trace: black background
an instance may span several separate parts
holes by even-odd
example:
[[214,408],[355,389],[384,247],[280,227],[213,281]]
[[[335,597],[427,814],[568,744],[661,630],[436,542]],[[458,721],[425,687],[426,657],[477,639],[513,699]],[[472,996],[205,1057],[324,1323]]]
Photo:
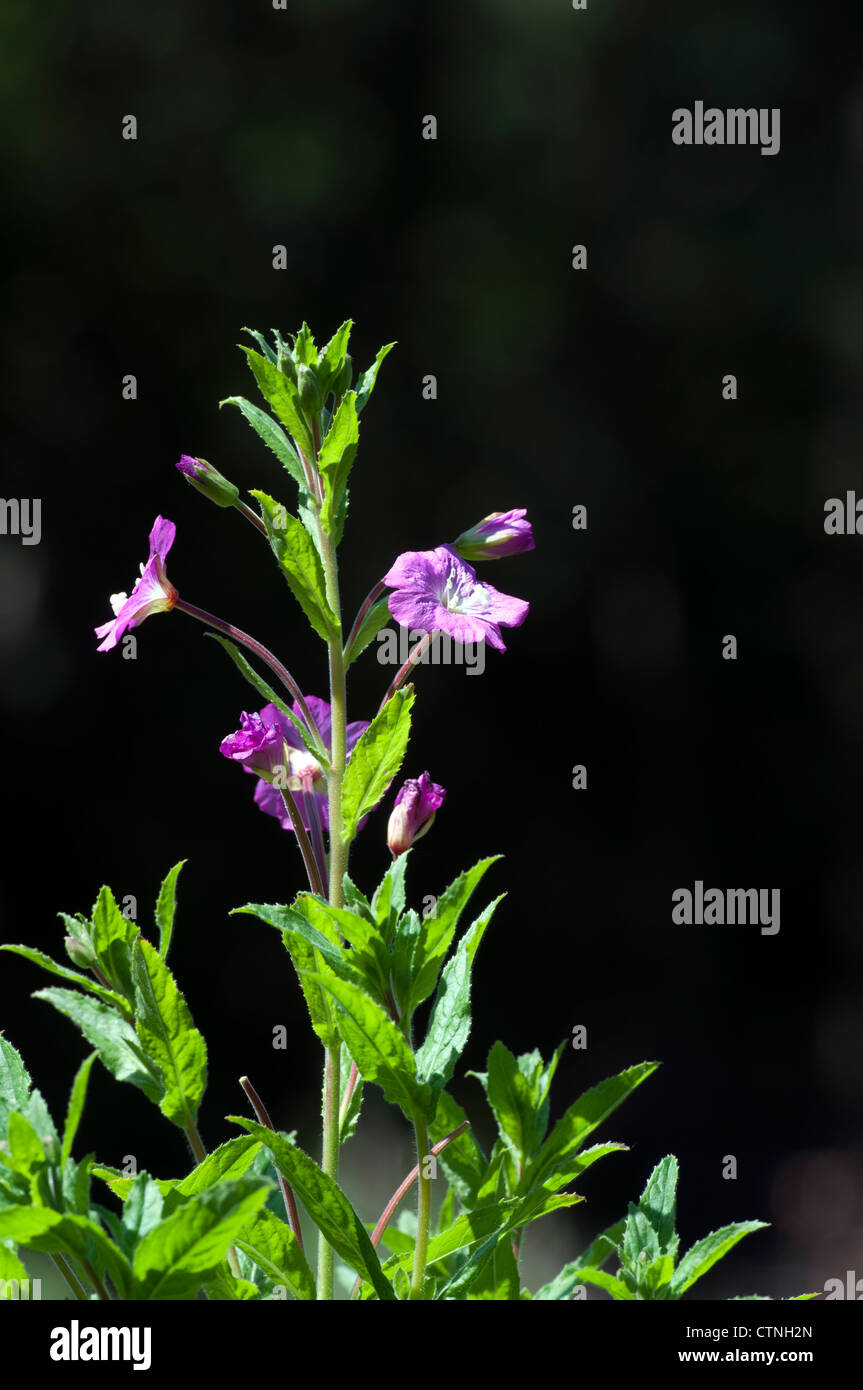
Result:
[[[136,662],[96,652],[92,628],[110,617],[107,594],[131,587],[157,513],[178,523],[168,571],[183,597],[246,628],[277,651],[307,691],[325,696],[325,660],[253,529],[195,496],[172,467],[182,451],[206,457],[238,483],[293,498],[290,481],[223,397],[256,392],[237,346],[243,325],[292,333],[305,318],[321,343],[350,315],[356,366],[396,338],[364,417],[342,565],[345,609],[352,610],[401,550],[436,546],[493,509],[527,506],[538,548],[482,575],[532,604],[529,618],[478,678],[446,667],[423,672],[407,774],[427,769],[450,795],[410,866],[415,903],[483,854],[504,852],[486,885],[508,893],[478,958],[473,1033],[455,1089],[486,1138],[489,1122],[469,1067],[482,1069],[492,1040],[549,1054],[581,1022],[589,1049],[565,1054],[553,1095],[555,1116],[585,1087],[645,1057],[665,1064],[601,1132],[632,1145],[585,1176],[586,1205],[533,1231],[525,1244],[535,1285],[625,1209],[663,1153],[678,1154],[683,1244],[734,1218],[772,1221],[699,1287],[707,1298],[757,1291],[783,1297],[863,1267],[861,773],[863,540],[823,534],[824,500],[859,486],[863,281],[858,251],[863,118],[859,20],[807,3],[599,3],[576,13],[565,0],[405,3],[323,0],[289,6],[192,3],[34,5],[8,0],[0,24],[4,139],[3,496],[42,498],[42,544],[0,536],[0,695],[4,733],[4,833],[0,936],[63,955],[58,911],[88,910],[102,881],[138,899],[144,930],[162,874],[186,856],[172,964],[209,1046],[211,1077],[200,1120],[208,1146],[235,1133],[222,1117],[245,1107],[235,1078],[247,1071],[282,1126],[317,1151],[319,1050],[276,933],[228,910],[247,900],[288,901],[303,883],[293,840],[251,804],[252,784],[217,751],[255,697],[197,625],[176,613],[140,627]],[[28,962],[0,956],[0,1022],[59,1117],[84,1045],[67,1021],[27,994],[51,982]],[[185,1143],[138,1093],[95,1071],[79,1145],[116,1164],[128,1153],[160,1177],[185,1169]],[[367,1126],[344,1152],[345,1182],[370,1220],[411,1162],[410,1134],[371,1097]],[[781,152],[674,146],[670,112],[695,103],[781,108]],[[699,877],[708,886],[781,888],[782,930],[673,926],[670,893]],[[386,867],[385,810],[364,829],[351,872],[370,891]],[[369,718],[390,675],[369,652],[352,672],[350,717]],[[587,244],[588,271],[570,268],[572,244]],[[588,765],[588,791],[571,790],[573,764]],[[721,377],[734,372],[740,399],[722,401]],[[588,531],[571,530],[574,504],[588,506]],[[121,399],[124,374],[137,375],[138,401]],[[423,115],[437,115],[438,140],[421,139]],[[737,635],[738,661],[721,659],[724,635]],[[138,117],[138,141],[120,138],[127,113]],[[425,374],[437,375],[438,400],[421,399]],[[288,246],[288,270],[271,268],[277,243]],[[278,1023],[288,1027],[288,1051],[270,1046]],[[728,1154],[738,1157],[738,1181],[720,1176]]]

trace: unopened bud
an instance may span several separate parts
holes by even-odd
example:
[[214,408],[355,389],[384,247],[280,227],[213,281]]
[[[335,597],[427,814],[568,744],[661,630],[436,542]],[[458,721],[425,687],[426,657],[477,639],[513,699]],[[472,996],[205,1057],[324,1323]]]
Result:
[[297,368],[297,385],[301,403],[307,413],[313,415],[319,415],[323,404],[323,400],[319,382],[313,369],[302,362]]
[[74,964],[83,969],[90,969],[96,964],[95,958],[88,944],[73,936],[66,936],[64,943],[67,954]]
[[526,519],[526,510],[522,508],[490,514],[472,528],[460,535],[451,548],[469,564],[521,554],[535,548],[531,524]]
[[387,843],[392,853],[395,857],[406,851],[431,828],[436,813],[446,797],[445,790],[431,781],[429,774],[425,771],[420,778],[406,780],[398,794],[388,824]]
[[236,505],[239,497],[239,489],[204,460],[184,455],[177,464],[177,468],[194,488],[220,507],[230,507]]

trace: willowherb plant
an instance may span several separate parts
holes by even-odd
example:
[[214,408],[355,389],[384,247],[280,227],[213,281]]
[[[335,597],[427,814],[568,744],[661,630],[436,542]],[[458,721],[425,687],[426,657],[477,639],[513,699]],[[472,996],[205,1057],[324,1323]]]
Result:
[[[372,894],[355,884],[347,872],[351,843],[391,790],[405,759],[415,698],[411,677],[437,635],[505,650],[501,629],[522,625],[529,605],[478,578],[474,566],[534,549],[524,509],[492,513],[448,545],[399,555],[344,629],[337,562],[360,419],[391,343],[354,382],[347,321],[319,352],[305,323],[292,340],[250,333],[258,348],[243,348],[270,414],[240,396],[230,399],[300,488],[295,514],[263,490],[252,490],[255,508],[210,463],[184,455],[177,466],[191,485],[219,507],[236,509],[259,531],[328,657],[329,701],[303,692],[282,662],[249,634],[182,598],[166,573],[176,526],[160,516],[151,530],[148,557],[130,594],[112,595],[114,617],[95,630],[106,653],[154,613],[175,609],[203,622],[263,701],[222,742],[220,752],[255,778],[254,802],[296,839],[308,884],[289,904],[249,903],[233,910],[253,915],[279,931],[323,1049],[323,1140],[320,1164],[273,1124],[248,1077],[240,1081],[256,1118],[227,1117],[241,1132],[207,1153],[196,1123],[207,1075],[207,1050],[168,964],[181,862],[170,870],[158,894],[153,941],[121,912],[109,888],[103,886],[90,916],[63,916],[71,968],[28,946],[4,945],[67,982],[36,993],[78,1026],[93,1050],[77,1071],[61,1136],[15,1049],[0,1036],[0,1280],[25,1277],[17,1247],[50,1253],[77,1299],[333,1299],[336,1267],[360,1300],[569,1299],[592,1283],[618,1299],[678,1299],[760,1221],[730,1225],[698,1241],[678,1263],[674,1224],[677,1160],[662,1159],[630,1213],[533,1295],[520,1284],[519,1255],[525,1226],[582,1199],[571,1188],[586,1168],[625,1145],[586,1140],[658,1064],[637,1064],[577,1098],[549,1133],[549,1092],[564,1044],[545,1062],[537,1051],[516,1057],[497,1041],[479,1078],[499,1132],[491,1154],[484,1153],[448,1087],[469,1034],[471,980],[475,957],[500,896],[458,934],[470,899],[495,860],[487,857],[458,876],[423,917],[407,904],[406,867],[412,844],[429,830],[447,794],[427,773],[403,781],[393,801],[386,835],[393,862]],[[137,1086],[188,1138],[196,1164],[184,1177],[160,1180],[143,1171],[129,1174],[71,1155],[95,1057],[118,1079]],[[338,1184],[339,1150],[357,1128],[365,1083],[376,1084],[415,1130],[417,1162],[376,1222],[364,1223]],[[419,637],[370,720],[348,720],[346,672],[392,618]],[[315,1268],[302,1240],[300,1206],[319,1230]],[[92,1179],[103,1180],[123,1205],[119,1215],[92,1196]],[[439,1165],[447,1191],[432,1223],[431,1184]],[[416,1011],[434,997],[422,1042],[413,1037]],[[416,1219],[395,1214],[415,1187]]]

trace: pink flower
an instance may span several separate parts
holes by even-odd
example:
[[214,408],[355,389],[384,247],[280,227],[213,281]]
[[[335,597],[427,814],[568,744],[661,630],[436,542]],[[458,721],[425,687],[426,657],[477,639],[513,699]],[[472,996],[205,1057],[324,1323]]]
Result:
[[175,524],[158,516],[150,534],[150,547],[148,561],[140,566],[140,575],[129,598],[125,593],[111,594],[110,601],[115,614],[114,619],[95,629],[96,636],[103,639],[97,650],[106,651],[116,646],[125,632],[139,624],[153,613],[171,610],[179,598],[178,592],[166,577],[165,558],[174,541],[176,532]]
[[506,650],[499,628],[521,626],[530,608],[528,602],[502,593],[488,584],[478,582],[475,571],[447,546],[440,546],[431,551],[402,553],[381,581],[393,590],[388,603],[390,612],[400,625],[424,633],[443,631],[461,643],[485,641],[500,651]]

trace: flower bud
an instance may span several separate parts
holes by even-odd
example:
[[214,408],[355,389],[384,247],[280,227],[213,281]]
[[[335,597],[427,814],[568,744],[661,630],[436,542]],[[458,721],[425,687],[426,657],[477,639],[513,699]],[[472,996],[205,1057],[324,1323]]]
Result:
[[91,969],[96,963],[95,958],[88,944],[71,935],[65,937],[64,943],[67,954],[74,964],[83,969]]
[[319,415],[323,405],[323,399],[319,382],[313,369],[302,362],[297,368],[297,385],[301,403],[305,412],[315,416]]
[[445,790],[432,782],[428,773],[424,772],[419,779],[407,779],[398,794],[389,820],[387,837],[388,845],[394,857],[408,850],[412,844],[430,829],[437,811],[444,801],[446,794]]
[[183,455],[176,466],[194,488],[220,507],[235,506],[239,497],[239,489],[204,460]]
[[461,534],[451,547],[462,559],[471,564],[485,560],[499,559],[527,552],[535,548],[531,525],[526,519],[526,508],[491,513],[472,528]]

